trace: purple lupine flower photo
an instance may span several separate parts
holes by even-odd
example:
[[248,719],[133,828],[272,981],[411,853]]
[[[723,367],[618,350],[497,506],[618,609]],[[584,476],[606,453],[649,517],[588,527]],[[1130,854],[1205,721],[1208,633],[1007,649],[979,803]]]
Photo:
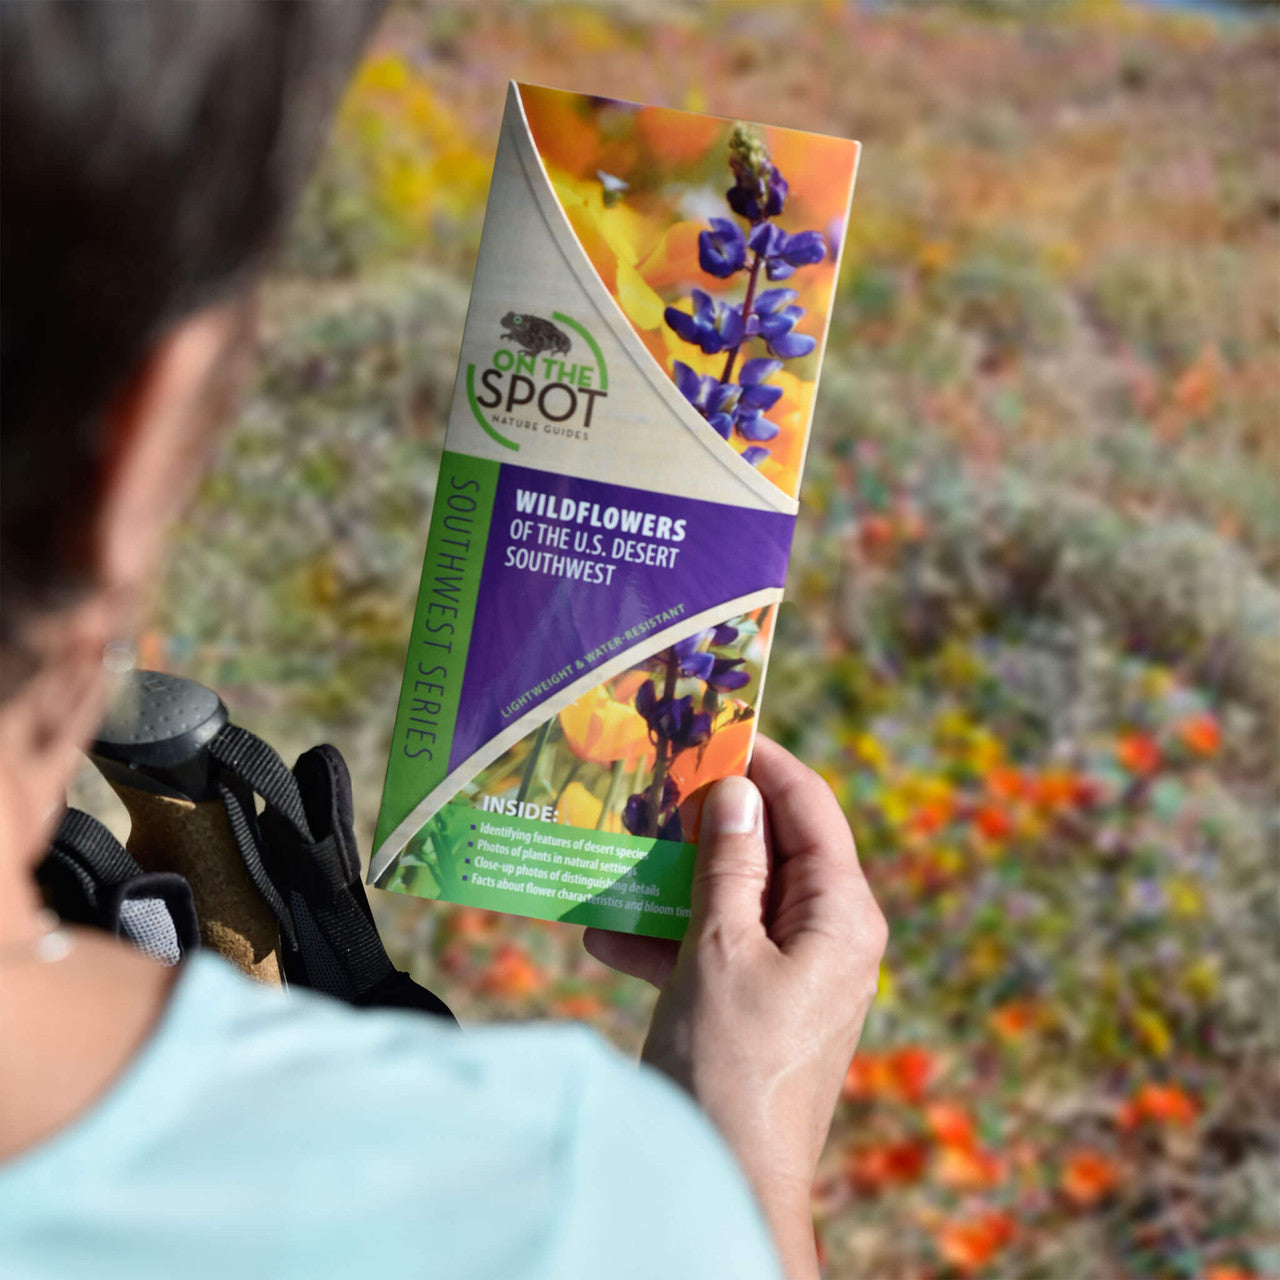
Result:
[[755,301],[755,309],[751,322],[752,336],[757,335],[764,339],[772,355],[786,360],[810,354],[816,347],[816,340],[808,335],[793,333],[795,326],[804,314],[803,309],[794,303],[798,295],[794,289],[778,288],[762,292]]
[[728,692],[744,687],[750,680],[751,676],[749,671],[742,669],[745,660],[741,658],[715,658],[706,679],[709,686],[721,692]]
[[[663,314],[667,325],[683,341],[698,347],[705,355],[727,354],[721,376],[701,375],[681,360],[672,361],[672,377],[684,397],[725,441],[744,443],[739,454],[748,465],[757,466],[772,455],[768,445],[781,428],[764,416],[782,396],[781,389],[768,383],[768,378],[783,368],[784,361],[803,358],[815,351],[818,340],[795,329],[806,313],[791,288],[757,289],[762,275],[770,282],[790,278],[799,269],[822,262],[829,253],[824,233],[813,229],[790,233],[772,220],[783,212],[790,186],[771,159],[763,140],[742,124],[730,134],[728,163],[734,180],[725,197],[731,211],[750,225],[745,229],[730,218],[715,216],[698,236],[698,262],[704,273],[721,280],[748,273],[741,304],[715,299],[696,286],[691,292],[692,312],[668,305]],[[761,341],[769,354],[746,359],[733,381],[738,359],[749,342]]]
[[745,126],[737,126],[731,136],[729,146],[729,164],[735,179],[734,184],[726,193],[726,200],[733,211],[754,224],[782,213],[789,190],[789,184],[773,164],[762,141]]
[[622,812],[622,825],[630,834],[676,840],[687,839],[679,809],[685,799],[669,771],[679,753],[704,750],[717,729],[752,718],[752,707],[727,696],[744,690],[756,676],[744,651],[759,628],[748,616],[699,630],[654,655],[642,665],[650,674],[635,695],[634,708],[647,726],[649,738],[655,749],[655,765],[649,785],[628,797]]
[[774,281],[793,275],[797,267],[818,263],[826,256],[826,246],[820,231],[805,231],[790,235],[774,223],[763,222],[756,227],[746,241],[746,247],[763,257],[767,278]]
[[695,288],[692,292],[694,308],[692,315],[668,306],[664,314],[668,325],[685,341],[699,346],[705,354],[714,354],[731,349],[736,351],[746,334],[741,308],[713,298],[703,290]]
[[711,218],[710,229],[699,233],[699,260],[701,268],[708,273],[719,278],[727,278],[745,266],[747,243],[740,228],[731,220],[723,218]]

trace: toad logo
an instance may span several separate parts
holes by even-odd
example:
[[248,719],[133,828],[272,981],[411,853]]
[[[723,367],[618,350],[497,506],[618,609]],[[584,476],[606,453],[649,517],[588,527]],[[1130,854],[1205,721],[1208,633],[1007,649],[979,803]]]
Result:
[[546,318],[529,315],[520,315],[509,310],[501,322],[504,330],[502,340],[512,340],[518,343],[526,355],[536,356],[547,350],[560,354],[568,354],[571,349],[571,342],[565,333]]
[[[588,441],[599,401],[608,397],[608,372],[599,344],[582,324],[562,312],[553,312],[550,318],[510,309],[502,318],[499,342],[511,342],[513,346],[496,346],[487,366],[466,365],[465,382],[470,410],[483,430],[502,447],[518,452],[520,444],[504,432],[532,431],[569,440]],[[591,359],[570,360],[572,354],[583,356],[589,351]]]

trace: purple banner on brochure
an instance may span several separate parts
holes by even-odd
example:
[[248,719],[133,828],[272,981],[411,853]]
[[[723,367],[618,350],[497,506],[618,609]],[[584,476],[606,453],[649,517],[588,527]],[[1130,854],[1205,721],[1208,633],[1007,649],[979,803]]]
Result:
[[449,764],[453,769],[506,727],[588,672],[686,618],[761,589],[783,586],[794,525],[794,516],[666,495],[503,464],[498,482]]

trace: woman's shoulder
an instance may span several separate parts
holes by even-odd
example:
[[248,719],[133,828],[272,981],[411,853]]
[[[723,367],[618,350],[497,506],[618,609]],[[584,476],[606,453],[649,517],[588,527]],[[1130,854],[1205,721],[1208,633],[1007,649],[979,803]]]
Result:
[[[509,1025],[463,1030],[414,1012],[355,1010],[311,993],[262,987],[211,955],[188,961],[156,1030],[133,1064],[99,1105],[49,1143],[0,1171],[0,1251],[31,1262],[31,1274],[77,1275],[67,1242],[90,1260],[123,1247],[139,1280],[179,1271],[147,1269],[180,1242],[184,1276],[420,1274],[425,1260],[445,1274],[505,1277],[592,1274],[603,1255],[615,1255],[623,1222],[658,1218],[667,1225],[630,1246],[637,1269],[619,1264],[617,1275],[641,1275],[651,1260],[698,1245],[733,1252],[765,1239],[740,1176],[705,1121],[671,1084],[625,1060],[584,1028],[561,1025]],[[684,1185],[682,1219],[666,1197]],[[712,1230],[694,1226],[709,1211]],[[702,1270],[707,1275],[757,1272]]]
[[179,1051],[189,1055],[198,1044],[218,1063],[217,1078],[267,1089],[284,1086],[291,1095],[340,1087],[357,1099],[400,1098],[406,1102],[447,1095],[455,1113],[473,1104],[493,1108],[495,1095],[506,1095],[505,1110],[520,1110],[527,1102],[544,1121],[580,1097],[583,1075],[639,1074],[594,1033],[580,1025],[560,1023],[512,1023],[460,1028],[426,1014],[404,1010],[358,1009],[306,990],[268,987],[246,978],[217,956],[198,954],[175,990],[171,1014],[157,1034],[180,1042]]

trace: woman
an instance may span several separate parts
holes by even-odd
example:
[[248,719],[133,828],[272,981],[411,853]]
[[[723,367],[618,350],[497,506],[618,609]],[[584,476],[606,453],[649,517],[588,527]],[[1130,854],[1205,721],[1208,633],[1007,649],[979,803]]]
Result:
[[689,932],[683,944],[589,932],[593,955],[662,987],[639,1071],[583,1031],[549,1026],[456,1032],[409,1014],[359,1013],[306,994],[262,989],[208,954],[168,971],[108,936],[49,926],[32,881],[78,758],[111,695],[103,651],[129,634],[145,584],[158,574],[166,531],[197,479],[251,342],[251,284],[304,177],[324,120],[375,13],[358,3],[99,3],[23,0],[0,7],[3,468],[0,664],[0,1273],[6,1277],[518,1276],[770,1276],[817,1275],[808,1192],[842,1078],[872,996],[886,933],[836,801],[821,780],[771,742],[760,741],[751,778],[722,781],[707,799]]

